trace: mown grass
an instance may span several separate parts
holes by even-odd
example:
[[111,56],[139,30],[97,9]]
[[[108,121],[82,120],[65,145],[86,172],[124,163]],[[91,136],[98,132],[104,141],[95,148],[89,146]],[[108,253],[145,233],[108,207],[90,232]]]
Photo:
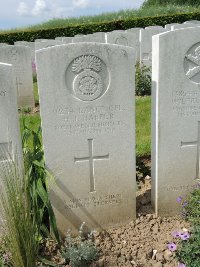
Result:
[[39,98],[37,84],[35,81],[33,84],[34,94],[35,104],[38,105],[39,105]]
[[28,26],[23,28],[13,29],[4,31],[0,31],[0,33],[3,32],[10,32],[15,31],[20,29],[27,30],[25,29],[37,30],[50,28],[63,27],[71,25],[87,24],[92,23],[99,22],[103,22],[117,20],[134,18],[139,17],[140,17],[163,15],[180,13],[189,12],[200,12],[200,7],[194,6],[185,5],[181,6],[171,4],[171,5],[162,6],[158,6],[142,7],[138,9],[133,9],[121,10],[117,12],[107,13],[103,13],[99,15],[87,16],[74,17],[66,18],[55,18],[45,22],[39,24],[33,25]]
[[[147,96],[143,97],[136,97],[136,155],[141,157],[142,156],[149,156],[151,152],[151,102],[151,98],[150,96]],[[23,132],[23,120],[25,120],[25,124],[29,126],[29,128],[36,130],[40,125],[41,124],[41,120],[40,115],[37,113],[33,115],[31,114],[24,114],[20,115],[20,124],[21,132]],[[35,87],[36,91],[37,87]]]
[[139,156],[149,156],[151,153],[151,98],[150,96],[147,96],[143,97],[136,97],[136,155]]

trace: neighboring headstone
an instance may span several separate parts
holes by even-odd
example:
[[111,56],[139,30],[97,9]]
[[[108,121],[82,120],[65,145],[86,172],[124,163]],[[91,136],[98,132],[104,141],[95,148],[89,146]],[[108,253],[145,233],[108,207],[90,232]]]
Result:
[[105,33],[103,32],[97,32],[99,33],[84,35],[85,36],[75,37],[73,39],[73,43],[86,42],[94,42],[105,43],[106,41]]
[[140,30],[143,28],[129,28],[131,29],[127,29],[126,32],[137,33],[139,37]]
[[139,58],[139,38],[137,39],[135,34],[134,33],[122,32],[118,32],[114,31],[116,32],[110,32],[106,34],[106,39],[107,43],[114,44],[122,45],[127,46],[133,47],[135,49],[136,57],[137,61]]
[[57,40],[50,40],[48,41],[36,42],[35,45],[35,50],[39,50],[45,48],[51,47],[53,46],[65,44],[61,41]]
[[66,44],[71,43],[72,43],[73,37],[63,37],[62,40],[62,42]]
[[152,116],[152,177],[152,199],[155,206],[157,214],[164,216],[179,214],[180,210],[180,204],[175,200],[180,196],[184,197],[191,190],[193,185],[200,179],[200,155],[199,151],[200,143],[200,93],[199,89],[200,85],[200,28],[189,28],[165,33],[153,37],[153,56],[152,81],[153,85],[152,92],[153,109]]
[[195,24],[200,24],[200,21],[198,20],[189,20],[191,21],[186,21],[182,24],[189,24],[187,23],[192,24],[190,23]]
[[134,35],[130,33],[122,32],[109,32],[106,34],[107,42],[107,43],[114,44],[122,45],[126,46],[135,47],[135,42]]
[[0,43],[0,47],[7,46],[9,44],[5,43]]
[[140,63],[143,64],[148,67],[151,67],[152,63],[152,36],[163,32],[167,31],[167,30],[161,27],[161,28],[150,29],[152,28],[145,29],[141,29],[140,32]]
[[35,43],[33,42],[21,41],[17,41],[13,44],[21,46],[26,46],[30,48],[31,52],[32,70],[33,74],[35,75],[36,73],[35,58]]
[[55,39],[35,39],[34,42],[37,43],[35,42],[40,42],[53,40]]
[[114,30],[110,32],[113,33],[117,33],[122,32],[122,33],[126,31],[124,30]]
[[171,30],[175,30],[187,28],[196,27],[200,26],[199,24],[190,23],[186,23],[186,24],[173,25],[171,28]]
[[166,30],[170,31],[172,26],[177,25],[181,25],[178,23],[169,23],[171,24],[166,24],[165,27]]
[[46,165],[57,178],[50,191],[50,196],[57,219],[59,229],[64,235],[69,227],[77,230],[84,221],[89,230],[96,228],[102,228],[127,222],[135,218],[135,145],[134,84],[135,60],[133,48],[107,44],[93,43],[83,43],[58,46],[36,52],[38,71],[38,82],[40,98],[40,107],[43,130],[43,140]]
[[55,40],[62,41],[62,39],[65,37],[63,36],[59,37],[56,37]]
[[22,165],[22,148],[20,132],[19,127],[19,120],[17,106],[17,94],[16,89],[14,85],[14,80],[13,76],[12,65],[3,63],[0,63],[0,126],[1,124],[0,131],[0,169],[1,167],[1,163],[12,158],[14,161],[17,160],[18,164]]
[[32,74],[31,59],[31,52],[29,47],[21,46],[14,46],[8,45],[10,46],[1,47],[0,50],[0,61],[6,63],[12,64],[15,78],[15,82],[18,98],[18,107],[34,107],[35,105],[34,101],[33,86]]
[[155,26],[149,26],[145,27],[146,30],[150,30],[148,29],[153,30],[157,30],[161,29],[162,31],[163,27],[161,26],[153,25]]

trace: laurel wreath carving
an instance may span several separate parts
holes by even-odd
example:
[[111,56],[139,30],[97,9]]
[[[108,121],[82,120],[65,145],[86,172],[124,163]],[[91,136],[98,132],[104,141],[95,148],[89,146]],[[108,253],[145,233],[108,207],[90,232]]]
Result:
[[83,70],[88,69],[92,69],[97,72],[99,72],[100,71],[102,67],[101,64],[101,60],[95,56],[87,55],[83,56],[81,56],[75,59],[72,65],[72,71],[78,73],[82,71]]

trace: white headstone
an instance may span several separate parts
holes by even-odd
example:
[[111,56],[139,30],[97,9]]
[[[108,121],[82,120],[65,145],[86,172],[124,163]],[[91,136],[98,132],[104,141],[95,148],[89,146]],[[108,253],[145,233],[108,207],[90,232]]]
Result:
[[136,55],[136,59],[139,60],[139,38],[136,37],[140,37],[137,34],[125,32],[110,32],[106,34],[106,39],[107,43],[114,44],[122,45],[127,46],[133,47],[135,50]]
[[200,21],[198,20],[189,20],[191,21],[186,21],[182,24],[189,24],[187,23],[192,24],[190,23],[195,24],[200,24]]
[[187,28],[196,27],[200,26],[199,24],[190,23],[186,23],[186,24],[173,25],[171,28],[171,30],[175,30]]
[[124,30],[114,30],[110,32],[113,33],[117,33],[122,32],[122,33],[126,31]]
[[35,42],[40,42],[53,40],[55,39],[35,39],[34,42],[37,43]]
[[161,29],[162,31],[163,27],[162,26],[158,26],[154,25],[155,26],[149,26],[145,27],[146,30],[150,30],[148,29],[153,30],[157,30]]
[[17,41],[13,44],[20,46],[25,46],[29,47],[31,51],[31,55],[32,67],[33,74],[36,74],[35,59],[35,43],[33,42],[21,41]]
[[57,40],[50,40],[48,41],[36,42],[35,45],[35,50],[39,50],[45,48],[51,47],[53,46],[65,44],[61,41]]
[[12,64],[13,66],[14,74],[15,78],[15,82],[18,98],[18,107],[34,107],[35,105],[34,101],[33,86],[32,74],[31,57],[31,52],[29,47],[21,46],[14,46],[8,45],[10,46],[1,47],[0,50],[0,61],[6,63]]
[[72,43],[73,37],[63,37],[62,40],[63,43],[67,44],[68,43]]
[[171,24],[166,24],[165,27],[165,29],[170,31],[172,27],[172,26],[177,25],[182,25],[178,23],[169,23]]
[[94,42],[105,43],[106,41],[105,33],[103,32],[97,32],[99,33],[84,35],[85,36],[74,37],[73,39],[73,43],[84,42]]
[[114,44],[122,45],[126,46],[135,47],[135,42],[134,35],[130,33],[124,32],[109,32],[106,34],[107,42],[107,43]]
[[0,43],[0,47],[7,46],[9,44],[5,43]]
[[166,31],[167,30],[161,27],[162,28],[155,29],[157,28],[150,29],[152,28],[145,29],[141,29],[140,32],[140,63],[146,65],[147,67],[151,67],[152,63],[152,36]]
[[19,127],[19,121],[17,105],[17,98],[16,89],[14,85],[14,78],[13,74],[12,65],[3,63],[0,63],[0,127],[0,168],[2,162],[10,159],[10,157],[14,160],[16,159],[21,166],[22,162],[22,148],[20,132]]
[[46,164],[56,177],[56,184],[52,185],[50,196],[57,218],[58,226],[62,233],[66,233],[66,228],[78,229],[84,221],[89,229],[101,228],[124,223],[135,218],[135,157],[134,108],[134,48],[100,43],[90,44],[80,43],[63,45],[41,50],[36,53],[38,72],[38,80],[43,131],[43,140]]
[[152,199],[158,214],[164,216],[176,214],[180,213],[180,203],[175,202],[178,196],[184,196],[189,192],[200,177],[200,155],[199,151],[200,143],[200,45],[200,28],[191,28],[164,33],[153,37],[153,57],[152,80],[153,84],[152,95],[153,102],[152,125]]
[[56,37],[55,40],[62,41],[62,39],[65,37],[63,36],[59,37]]
[[131,29],[127,29],[126,32],[137,33],[138,33],[138,37],[139,36],[140,30],[143,28],[129,28]]

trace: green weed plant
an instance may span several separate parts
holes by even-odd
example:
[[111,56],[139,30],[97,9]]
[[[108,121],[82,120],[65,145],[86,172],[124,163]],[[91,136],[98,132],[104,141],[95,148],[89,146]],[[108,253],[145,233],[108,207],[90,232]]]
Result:
[[135,85],[136,95],[139,96],[151,95],[151,69],[143,64],[140,64],[138,61],[136,64],[135,81]]
[[[1,190],[0,199],[2,214],[3,221],[2,225],[3,233],[3,239],[4,237],[7,250],[11,254],[9,266],[18,267],[35,267],[37,259],[39,248],[39,242],[40,244],[39,235],[40,235],[36,217],[33,211],[32,207],[32,203],[29,186],[29,177],[24,172],[20,164],[18,164],[15,160],[15,164],[10,156],[10,159],[5,161],[1,162],[1,170],[0,175],[1,181]],[[4,266],[3,261],[1,266]]]
[[184,240],[181,242],[181,246],[180,248],[177,252],[177,256],[180,262],[184,262],[185,266],[190,267],[199,267],[200,265],[200,183],[198,183],[194,188],[194,190],[188,196],[184,198],[181,196],[178,197],[177,200],[181,204],[182,208],[182,215],[184,216],[185,220],[190,222],[191,224],[191,232],[189,238],[186,239],[188,240]]
[[70,229],[68,232],[65,240],[64,247],[62,254],[63,258],[69,263],[71,267],[85,267],[89,266],[92,262],[96,260],[98,256],[98,251],[92,240],[93,235],[92,231],[86,239],[83,234],[83,230],[84,222],[80,227],[79,231],[79,235],[76,237],[72,237]]
[[50,235],[51,231],[59,243],[60,240],[55,217],[51,204],[48,193],[48,180],[52,178],[50,173],[46,170],[44,159],[44,154],[41,141],[41,127],[36,129],[32,129],[26,126],[25,121],[23,123],[23,135],[22,139],[24,160],[25,172],[27,173],[29,184],[29,193],[31,197],[31,203],[33,212],[35,216],[38,227],[40,230],[41,237]]

